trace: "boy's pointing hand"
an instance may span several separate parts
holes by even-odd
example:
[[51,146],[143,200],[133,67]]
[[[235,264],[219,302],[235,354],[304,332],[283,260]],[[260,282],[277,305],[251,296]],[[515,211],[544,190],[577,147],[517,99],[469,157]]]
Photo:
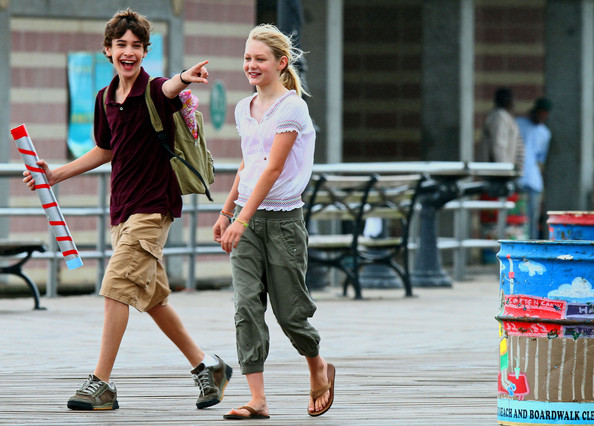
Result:
[[193,83],[203,83],[207,84],[208,72],[205,66],[208,62],[208,60],[200,62],[188,69],[184,71],[181,75],[182,80],[186,82]]

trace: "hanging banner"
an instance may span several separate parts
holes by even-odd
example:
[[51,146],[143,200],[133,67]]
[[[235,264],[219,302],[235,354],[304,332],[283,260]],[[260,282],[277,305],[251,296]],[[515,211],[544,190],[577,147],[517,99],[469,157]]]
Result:
[[149,47],[148,53],[141,63],[144,69],[150,76],[154,77],[165,76],[164,67],[164,61],[163,38],[162,34],[151,34],[151,44]]
[[70,111],[67,143],[68,151],[71,157],[77,158],[83,155],[95,146],[93,135],[94,107],[96,95],[99,89],[106,86],[113,77],[113,66],[102,53],[76,52],[68,54],[68,78]]

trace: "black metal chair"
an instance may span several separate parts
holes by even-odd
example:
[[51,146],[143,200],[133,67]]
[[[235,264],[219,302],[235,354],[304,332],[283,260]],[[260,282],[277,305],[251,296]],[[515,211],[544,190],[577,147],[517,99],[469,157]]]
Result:
[[[348,281],[353,284],[356,299],[362,298],[358,272],[359,268],[358,241],[362,230],[364,210],[370,190],[378,177],[372,176],[351,176],[317,175],[312,177],[310,188],[311,193],[307,199],[305,218],[306,225],[310,230],[313,221],[319,221],[316,233],[310,233],[308,247],[308,265],[321,265],[341,270],[348,277],[345,281],[344,294],[346,295]],[[343,233],[344,228],[349,229]]]
[[[358,262],[359,268],[375,264],[383,264],[393,269],[401,279],[404,287],[406,297],[412,297],[412,287],[410,277],[408,241],[409,242],[410,225],[418,192],[424,176],[416,174],[412,175],[377,176],[373,186],[367,199],[367,204],[362,220],[376,219],[381,221],[381,232],[372,236],[361,236],[358,240]],[[398,256],[402,257],[401,264],[396,261]]]
[[[406,297],[412,297],[412,289],[409,268],[408,240],[410,224],[418,191],[424,177],[419,174],[412,175],[372,176],[351,176],[317,175],[312,178],[305,216],[306,224],[311,231],[314,220],[318,222],[315,233],[309,233],[309,265],[321,265],[341,270],[346,276],[343,285],[343,293],[346,297],[349,284],[353,286],[356,300],[362,298],[360,278],[360,270],[366,266],[377,264],[383,264],[393,269],[402,280]],[[380,235],[370,236],[363,235],[366,221],[373,218],[381,220],[384,231]],[[398,256],[402,257],[401,264],[395,260]]]

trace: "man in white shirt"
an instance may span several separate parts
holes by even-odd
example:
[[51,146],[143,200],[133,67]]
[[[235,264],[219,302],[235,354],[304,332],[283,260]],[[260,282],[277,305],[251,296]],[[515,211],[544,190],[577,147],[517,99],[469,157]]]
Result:
[[518,171],[522,171],[523,165],[524,149],[518,125],[512,114],[513,106],[513,95],[510,89],[502,87],[496,90],[494,98],[495,106],[487,115],[483,129],[482,141],[488,152],[488,161],[513,163]]

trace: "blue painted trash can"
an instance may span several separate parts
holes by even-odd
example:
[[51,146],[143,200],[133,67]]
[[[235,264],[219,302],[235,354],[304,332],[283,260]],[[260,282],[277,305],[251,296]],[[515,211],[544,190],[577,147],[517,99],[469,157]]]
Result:
[[594,425],[594,241],[501,240],[498,256],[500,264],[500,312],[496,317],[500,325],[500,367],[498,377],[498,425]]
[[552,240],[594,240],[594,212],[590,211],[547,211],[548,218],[547,222],[549,230],[549,238]]

